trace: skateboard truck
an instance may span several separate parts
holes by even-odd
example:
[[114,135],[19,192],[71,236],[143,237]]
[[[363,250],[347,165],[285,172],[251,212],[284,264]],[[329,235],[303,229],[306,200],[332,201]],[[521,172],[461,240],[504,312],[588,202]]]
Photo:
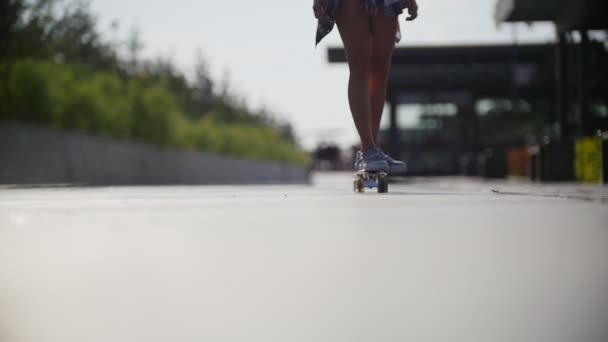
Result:
[[387,173],[383,172],[359,171],[354,174],[353,188],[355,193],[364,193],[366,187],[370,189],[377,188],[378,193],[388,193],[388,183],[386,177]]

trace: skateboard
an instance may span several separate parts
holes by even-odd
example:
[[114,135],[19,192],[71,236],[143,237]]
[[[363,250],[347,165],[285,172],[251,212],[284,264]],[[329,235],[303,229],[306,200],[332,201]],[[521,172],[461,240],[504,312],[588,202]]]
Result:
[[388,191],[387,173],[383,172],[359,171],[354,174],[354,179],[353,183],[354,187],[354,192],[359,193],[364,193],[365,188],[370,188],[368,189],[377,188],[377,193],[387,193]]

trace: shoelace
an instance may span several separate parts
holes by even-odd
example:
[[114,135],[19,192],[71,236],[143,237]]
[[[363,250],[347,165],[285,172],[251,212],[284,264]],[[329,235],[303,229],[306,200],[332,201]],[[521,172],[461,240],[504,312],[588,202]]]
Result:
[[363,153],[361,151],[357,151],[355,158],[354,164],[355,168],[359,168],[361,163],[363,162]]

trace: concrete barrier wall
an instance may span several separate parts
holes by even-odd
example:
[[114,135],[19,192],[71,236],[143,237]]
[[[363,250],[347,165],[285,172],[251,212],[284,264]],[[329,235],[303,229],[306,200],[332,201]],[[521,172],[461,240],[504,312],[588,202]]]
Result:
[[161,148],[141,143],[122,141],[60,130],[14,124],[0,123],[0,184],[34,184],[77,183],[97,185],[158,184],[243,184],[266,183],[308,183],[309,175],[306,168],[265,161],[248,160],[200,152],[187,151],[170,148]]

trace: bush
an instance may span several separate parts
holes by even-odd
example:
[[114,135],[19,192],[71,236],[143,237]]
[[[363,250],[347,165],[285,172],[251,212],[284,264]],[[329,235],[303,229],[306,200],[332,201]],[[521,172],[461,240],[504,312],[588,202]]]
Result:
[[[190,119],[184,112],[175,96],[169,92],[163,80],[136,79],[124,79],[108,72],[94,71],[83,65],[69,65],[47,61],[24,59],[10,64],[4,63],[0,68],[7,76],[4,83],[0,85],[0,117],[5,119],[38,123],[55,127],[70,129],[111,137],[139,140],[159,145],[201,150],[247,158],[273,160],[301,165],[307,164],[308,155],[283,137],[278,128],[246,120],[221,121],[225,108],[219,106],[199,119]],[[231,119],[236,116],[245,117],[249,114],[232,108]]]

